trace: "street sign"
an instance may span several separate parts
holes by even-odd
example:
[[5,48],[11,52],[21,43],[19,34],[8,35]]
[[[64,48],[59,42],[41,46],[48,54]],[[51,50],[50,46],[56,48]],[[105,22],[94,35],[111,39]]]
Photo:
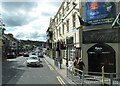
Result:
[[112,24],[112,28],[116,27],[120,27],[120,13],[119,13],[116,18]]

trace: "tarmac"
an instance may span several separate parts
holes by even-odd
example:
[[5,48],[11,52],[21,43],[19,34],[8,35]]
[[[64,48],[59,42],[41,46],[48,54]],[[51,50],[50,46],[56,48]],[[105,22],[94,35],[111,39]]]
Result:
[[54,59],[51,58],[45,55],[44,56],[48,63],[50,63],[53,68],[66,80],[69,84],[74,85],[76,84],[72,81],[72,80],[67,77],[67,67],[63,64],[61,65],[61,69],[59,64],[59,62],[57,67],[55,64]]

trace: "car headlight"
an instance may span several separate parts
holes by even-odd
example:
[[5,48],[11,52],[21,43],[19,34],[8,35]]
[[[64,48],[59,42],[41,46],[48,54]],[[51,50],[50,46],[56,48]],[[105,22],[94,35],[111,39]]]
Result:
[[32,62],[27,62],[27,64],[30,64]]

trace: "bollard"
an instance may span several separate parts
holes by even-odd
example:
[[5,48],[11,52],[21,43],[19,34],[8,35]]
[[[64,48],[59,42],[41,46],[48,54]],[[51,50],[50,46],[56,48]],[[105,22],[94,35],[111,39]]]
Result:
[[60,64],[60,70],[61,68],[61,62]]
[[82,86],[84,85],[84,72],[82,72]]
[[113,74],[110,74],[110,86],[113,86]]
[[104,86],[104,66],[102,66],[102,86]]

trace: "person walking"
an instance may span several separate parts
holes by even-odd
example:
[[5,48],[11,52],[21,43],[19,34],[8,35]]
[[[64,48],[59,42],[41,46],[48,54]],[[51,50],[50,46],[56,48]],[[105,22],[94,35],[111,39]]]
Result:
[[76,57],[74,61],[74,71],[75,73],[73,74],[77,75],[78,71],[77,73],[78,66],[77,64],[78,62],[78,57]]
[[74,72],[73,71],[74,66],[73,63],[74,65],[73,59],[70,59],[70,61],[68,61],[68,68],[70,73]]
[[79,70],[80,77],[80,79],[83,71],[83,67],[84,69],[85,65],[81,58],[79,58],[77,64],[79,68],[80,72]]

